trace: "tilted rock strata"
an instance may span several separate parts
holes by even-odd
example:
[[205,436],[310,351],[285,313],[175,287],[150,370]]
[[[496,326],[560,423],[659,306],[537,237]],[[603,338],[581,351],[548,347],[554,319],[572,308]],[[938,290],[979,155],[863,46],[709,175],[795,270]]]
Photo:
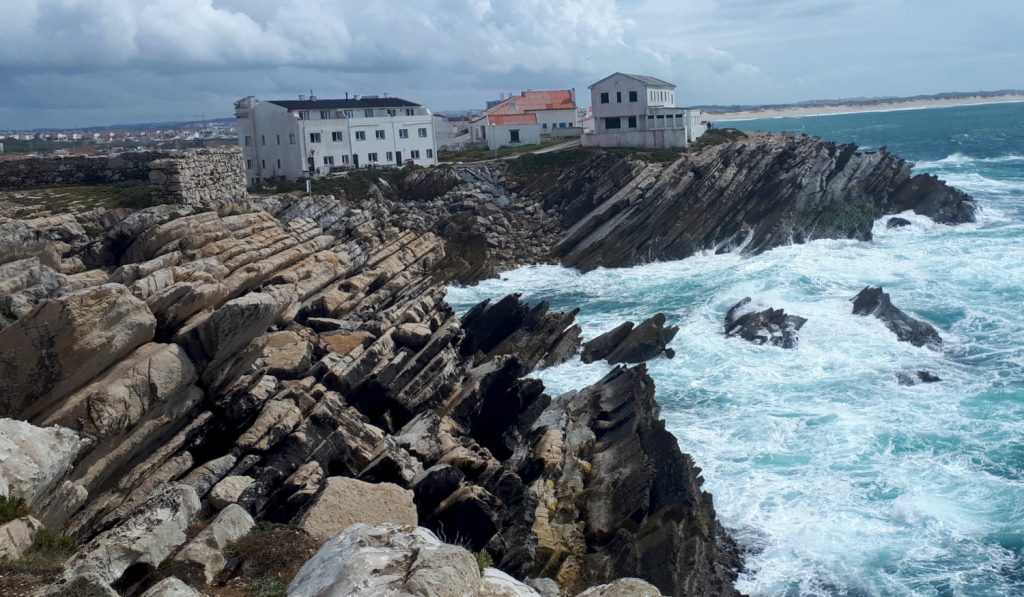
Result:
[[872,315],[884,322],[887,328],[895,334],[900,341],[908,342],[917,347],[927,347],[938,351],[942,345],[942,340],[937,330],[929,324],[911,317],[892,304],[890,296],[879,287],[865,287],[865,288],[852,299],[854,314],[863,316]]
[[669,358],[674,356],[674,350],[667,347],[680,329],[676,326],[665,326],[666,316],[662,313],[658,313],[637,326],[632,322],[627,322],[585,343],[581,358],[584,363],[588,363],[603,359],[613,364],[622,363],[639,363],[663,354]]
[[784,348],[795,348],[798,339],[797,333],[807,321],[806,318],[786,314],[784,310],[769,308],[759,311],[752,303],[750,297],[746,297],[730,308],[724,319],[725,332],[726,336],[737,336],[758,345],[768,344]]

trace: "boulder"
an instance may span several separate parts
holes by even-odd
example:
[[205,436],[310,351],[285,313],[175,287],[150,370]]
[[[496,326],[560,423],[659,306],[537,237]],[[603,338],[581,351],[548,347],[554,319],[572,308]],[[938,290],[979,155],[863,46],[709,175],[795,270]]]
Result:
[[237,502],[242,493],[254,482],[254,479],[248,476],[233,475],[224,478],[213,487],[209,494],[208,499],[211,506],[218,510],[222,510]]
[[201,595],[182,581],[174,577],[168,577],[155,584],[143,593],[141,597],[201,597]]
[[31,516],[24,516],[0,525],[0,560],[14,560],[20,558],[33,545],[36,535],[43,527],[41,523]]
[[414,350],[418,350],[424,347],[429,341],[433,333],[428,325],[417,323],[406,323],[398,326],[394,332],[394,338],[397,343],[403,346],[406,346]]
[[243,537],[252,529],[255,523],[251,516],[238,504],[229,504],[214,518],[212,522],[184,547],[174,558],[174,563],[177,570],[191,570],[208,585],[212,584],[228,562],[223,550]]
[[639,579],[634,578],[618,579],[611,583],[592,587],[578,594],[577,597],[662,597],[661,592],[651,584]]
[[727,336],[737,336],[753,343],[761,345],[768,344],[784,348],[795,348],[797,341],[797,332],[807,322],[805,318],[786,314],[784,310],[770,308],[758,311],[756,307],[752,305],[750,297],[745,297],[728,311],[725,317],[725,332]]
[[21,418],[29,419],[90,380],[105,369],[153,338],[156,320],[145,303],[133,296],[125,286],[118,284],[105,284],[71,292],[57,298],[41,301],[31,312],[0,331],[0,415],[17,415]]
[[909,220],[899,217],[892,217],[887,221],[886,226],[887,229],[891,229],[909,226],[912,224]]
[[626,322],[586,343],[583,349],[583,360],[588,363],[603,359],[611,363],[637,363],[645,361],[664,353],[669,358],[674,357],[674,351],[666,347],[680,330],[676,326],[665,327],[666,317],[663,313],[659,313],[634,327],[633,322]]
[[10,419],[0,419],[0,494],[24,498],[31,508],[37,508],[44,503],[45,499],[67,473],[89,442],[71,430],[60,427],[37,427],[27,422]]
[[433,533],[421,527],[390,525],[369,526],[357,523],[330,541],[304,565],[288,587],[289,597],[375,597],[385,595],[415,595],[425,597],[540,597],[535,591],[505,574],[489,568],[482,573],[473,554],[461,547],[441,542]]
[[343,355],[348,354],[358,347],[366,347],[377,338],[372,334],[364,331],[356,331],[353,332],[321,333],[318,338],[320,345],[327,351]]
[[416,526],[417,515],[412,492],[390,483],[369,483],[348,477],[329,477],[324,488],[298,523],[300,527],[313,537],[322,541],[329,539],[356,523],[375,524],[389,523]]
[[[48,594],[59,595],[73,587],[87,587],[93,590],[110,593],[112,586],[120,581],[130,569],[136,571],[134,576],[143,571],[154,569],[187,540],[185,531],[199,510],[201,505],[195,491],[187,485],[174,484],[165,487],[141,504],[118,525],[98,535],[76,552],[65,564],[61,577],[48,590]],[[125,579],[129,582],[138,579]]]
[[917,347],[927,347],[934,350],[939,350],[942,345],[942,340],[937,330],[929,324],[911,317],[893,305],[888,294],[880,287],[873,287],[867,286],[852,299],[854,314],[863,316],[872,315],[884,322],[887,328],[895,334],[900,341],[908,342]]
[[262,359],[267,368],[267,374],[282,379],[293,379],[301,377],[311,365],[312,359],[312,347],[306,339],[291,330],[268,334],[265,340],[266,345],[263,352]]

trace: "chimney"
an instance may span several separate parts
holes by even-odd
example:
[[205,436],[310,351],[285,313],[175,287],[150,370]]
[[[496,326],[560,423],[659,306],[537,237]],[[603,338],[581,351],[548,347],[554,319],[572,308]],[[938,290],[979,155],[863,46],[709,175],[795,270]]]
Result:
[[345,99],[348,100],[349,98],[349,92],[346,91],[345,94]]

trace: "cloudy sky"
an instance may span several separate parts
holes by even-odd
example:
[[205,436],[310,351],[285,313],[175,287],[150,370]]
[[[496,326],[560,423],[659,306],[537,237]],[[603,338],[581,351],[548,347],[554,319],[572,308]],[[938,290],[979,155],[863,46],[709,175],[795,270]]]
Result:
[[615,70],[660,76],[677,84],[680,104],[741,104],[1024,87],[1024,47],[1020,31],[1024,16],[1024,0],[575,0],[1,0],[4,15],[0,27],[0,128],[63,127],[230,116],[232,101],[249,94],[265,99],[289,98],[311,90],[320,97],[387,92],[423,103],[435,110],[474,108],[501,93],[531,89],[576,87],[584,96],[588,84]]

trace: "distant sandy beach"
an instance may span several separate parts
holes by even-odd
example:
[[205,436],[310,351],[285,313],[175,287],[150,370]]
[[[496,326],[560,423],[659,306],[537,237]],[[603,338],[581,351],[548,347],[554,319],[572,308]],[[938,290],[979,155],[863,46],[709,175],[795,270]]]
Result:
[[842,104],[815,106],[799,106],[717,113],[702,113],[704,119],[710,121],[730,121],[788,117],[817,116],[854,113],[920,109],[1001,103],[1024,102],[1024,94],[989,97],[968,97],[945,99],[926,99],[902,101],[882,102],[875,104]]

